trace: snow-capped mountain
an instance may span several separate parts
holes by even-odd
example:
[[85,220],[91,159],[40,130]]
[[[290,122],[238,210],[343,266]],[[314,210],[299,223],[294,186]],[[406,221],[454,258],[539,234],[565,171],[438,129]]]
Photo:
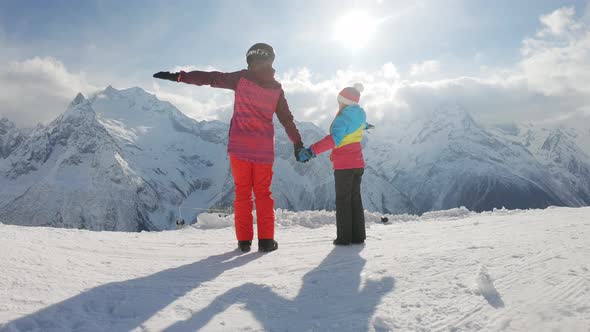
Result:
[[[444,105],[427,114],[400,122],[397,130],[392,130],[388,137],[378,144],[367,146],[367,165],[385,175],[392,184],[408,195],[419,211],[437,210],[460,206],[479,211],[502,207],[513,208],[522,208],[545,207],[551,205],[563,205],[576,206],[590,204],[590,200],[568,194],[570,187],[552,176],[554,172],[538,156],[539,152],[529,148],[523,143],[489,131],[478,125],[462,107],[450,104]],[[588,167],[589,163],[581,162],[580,168]]]
[[[182,217],[191,222],[201,211],[230,211],[233,201],[233,183],[226,150],[229,125],[218,121],[196,121],[186,116],[168,102],[163,102],[139,88],[120,90],[109,87],[87,99],[79,93],[64,114],[45,127],[37,127],[29,133],[20,131],[6,120],[0,122],[0,135],[4,156],[0,161],[0,222],[37,226],[42,225],[99,230],[137,231],[175,228],[175,219]],[[515,126],[489,130],[478,125],[464,109],[456,105],[443,105],[429,114],[407,121],[401,121],[390,131],[369,133],[363,143],[367,166],[363,180],[363,202],[367,210],[389,213],[418,213],[461,206],[477,211],[499,208],[528,208],[555,205],[581,206],[590,204],[590,160],[576,142],[575,131],[549,131]],[[273,194],[276,208],[292,210],[333,210],[335,198],[333,173],[327,153],[306,164],[296,163],[292,145],[281,126],[277,122]],[[299,123],[298,127],[307,145],[321,139],[326,133],[311,123]]]
[[23,131],[16,127],[14,123],[3,117],[0,121],[0,159],[4,159],[14,151],[20,144],[24,142],[26,135]]
[[[104,230],[132,231],[166,229],[173,224],[175,208],[197,191],[218,193],[223,183],[223,171],[215,171],[214,164],[223,159],[223,138],[211,134],[207,127],[215,129],[216,123],[202,125],[187,118],[167,103],[163,103],[139,89],[118,91],[110,87],[88,100],[79,94],[65,113],[41,130],[36,131],[2,162],[2,192],[3,198],[0,213],[2,222],[12,222],[25,225],[43,225]],[[201,151],[218,150],[204,156]],[[218,155],[216,160],[206,159],[210,156]],[[207,200],[207,195],[197,195]]]
[[499,128],[498,133],[507,139],[524,145],[549,172],[557,192],[569,206],[590,205],[590,158],[586,152],[585,145],[579,143],[585,141],[585,137],[579,137],[585,134],[570,128],[566,129],[562,128],[538,128],[531,124]]
[[[0,163],[0,183],[2,199],[0,206],[0,222],[26,225],[128,231],[169,229],[175,227],[175,219],[182,216],[190,221],[201,211],[232,208],[233,199],[233,185],[226,148],[229,125],[218,121],[198,122],[187,117],[170,104],[161,101],[137,87],[121,91],[110,87],[86,100],[80,93],[63,114],[46,127],[38,128]],[[277,123],[275,175],[273,185],[275,207],[293,210],[314,209],[333,209],[335,200],[333,175],[328,157],[318,158],[309,164],[298,164],[293,157],[293,146]],[[371,210],[390,210],[402,213],[415,212],[407,199],[393,187],[381,184],[378,175],[369,174],[365,181],[375,184],[370,196],[380,197],[374,202],[368,197],[366,207]],[[312,124],[300,124],[301,133],[310,142],[320,139],[324,133]]]

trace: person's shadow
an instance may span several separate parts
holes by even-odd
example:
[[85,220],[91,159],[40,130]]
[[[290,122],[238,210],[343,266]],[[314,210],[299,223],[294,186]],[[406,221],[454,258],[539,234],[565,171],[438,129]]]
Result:
[[240,256],[238,251],[234,250],[223,254],[212,256],[197,262],[159,272],[145,277],[119,282],[115,282],[96,287],[71,298],[10,322],[0,327],[0,331],[128,331],[139,327],[151,317],[179,298],[196,288],[203,283],[214,279],[224,272],[242,266],[262,255],[255,253]]
[[246,310],[250,311],[266,331],[290,330],[295,331],[364,331],[368,329],[369,322],[382,298],[394,289],[394,277],[384,277],[380,280],[367,280],[361,289],[361,273],[366,262],[359,254],[365,246],[353,246],[349,247],[335,247],[320,265],[303,277],[303,284],[296,298],[290,299],[279,296],[270,288],[264,285],[247,283],[232,289],[214,299],[208,306],[185,321],[179,321],[164,331],[196,331],[208,324],[214,316],[223,312],[233,304],[244,304]]

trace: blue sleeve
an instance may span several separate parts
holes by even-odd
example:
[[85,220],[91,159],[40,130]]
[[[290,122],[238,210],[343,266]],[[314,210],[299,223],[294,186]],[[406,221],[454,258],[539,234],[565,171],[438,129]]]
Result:
[[350,134],[357,130],[363,126],[363,130],[366,123],[366,116],[364,111],[358,105],[350,106],[343,110],[341,114],[337,116],[332,125],[330,134],[332,135],[335,145],[335,146],[339,146],[345,136]]
[[332,135],[335,145],[335,146],[339,146],[342,141],[344,138],[348,133],[348,125],[349,121],[343,112],[342,114],[338,115],[332,124],[330,134]]

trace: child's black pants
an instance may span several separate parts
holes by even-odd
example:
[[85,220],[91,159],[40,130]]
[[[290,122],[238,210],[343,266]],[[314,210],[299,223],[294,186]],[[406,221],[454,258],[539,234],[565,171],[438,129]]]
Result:
[[335,178],[336,206],[337,232],[337,241],[341,243],[361,243],[366,239],[364,212],[360,189],[364,168],[357,169],[335,170],[334,174]]

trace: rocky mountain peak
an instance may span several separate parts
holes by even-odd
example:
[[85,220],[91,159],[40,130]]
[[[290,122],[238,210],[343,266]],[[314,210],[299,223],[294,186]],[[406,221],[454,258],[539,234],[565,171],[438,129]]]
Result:
[[4,117],[0,119],[0,135],[5,134],[10,130],[12,130],[16,128],[16,125],[6,117]]
[[71,107],[79,105],[85,102],[87,102],[87,100],[82,93],[78,93],[70,105],[73,106]]

